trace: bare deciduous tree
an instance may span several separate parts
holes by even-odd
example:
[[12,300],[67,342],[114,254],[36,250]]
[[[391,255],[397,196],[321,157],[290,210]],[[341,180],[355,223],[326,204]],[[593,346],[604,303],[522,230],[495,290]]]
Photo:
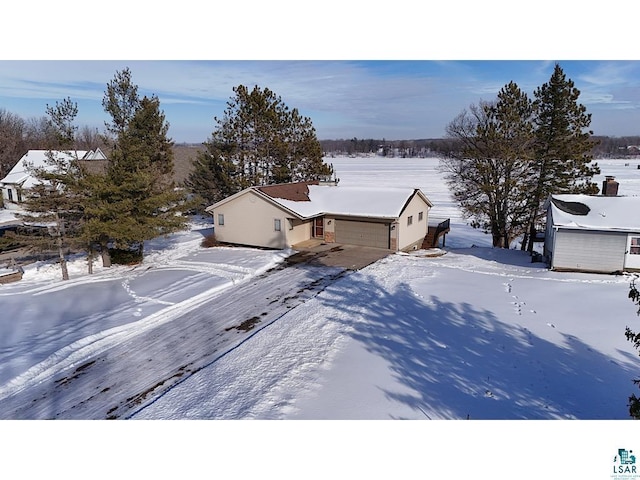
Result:
[[454,196],[466,217],[474,228],[480,228],[491,234],[494,247],[509,248],[512,241],[524,232],[527,218],[527,181],[528,167],[531,157],[532,126],[531,117],[531,100],[512,82],[501,89],[495,102],[481,102],[458,115],[447,127],[447,135],[460,144],[462,148],[451,151],[441,162],[441,167]]

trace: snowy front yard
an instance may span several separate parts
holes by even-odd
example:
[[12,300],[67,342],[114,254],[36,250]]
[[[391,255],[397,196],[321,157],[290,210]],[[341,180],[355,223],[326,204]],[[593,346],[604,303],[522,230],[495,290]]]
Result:
[[0,349],[0,418],[49,418],[352,419],[627,419],[626,401],[640,362],[624,338],[624,327],[634,320],[635,309],[626,296],[631,277],[551,272],[520,251],[477,247],[452,249],[441,257],[427,257],[420,251],[410,255],[392,255],[356,273],[302,264],[276,269],[291,252],[232,248],[202,248],[199,243],[208,225],[195,223],[192,230],[153,243],[142,266],[117,267],[86,276],[83,259],[76,260],[71,281],[59,282],[55,265],[28,266],[23,281],[0,287],[2,307]]
[[[355,273],[300,264],[281,268],[290,251],[270,251],[240,248],[202,248],[199,243],[211,227],[205,220],[194,222],[192,230],[147,244],[145,263],[136,267],[97,268],[89,277],[82,257],[70,262],[71,281],[59,282],[59,270],[53,265],[33,264],[20,282],[0,286],[0,418],[242,419],[432,419],[509,420],[542,419],[617,420],[607,434],[578,434],[581,441],[609,438],[612,445],[599,445],[605,476],[617,447],[634,447],[627,432],[627,397],[638,390],[631,382],[640,375],[640,359],[624,336],[625,325],[637,327],[636,307],[626,298],[632,277],[551,272],[518,250],[493,250],[486,236],[467,227],[436,182],[433,164],[418,158],[411,163],[414,187],[422,188],[452,223],[445,256],[425,257],[422,252],[392,255]],[[461,437],[482,443],[478,422],[429,422],[417,432],[433,454],[448,445],[472,449]],[[388,175],[387,165],[375,163],[365,168],[347,158],[342,165],[335,163],[343,182],[399,184],[408,180]],[[522,422],[504,433],[504,423],[486,423],[501,433],[496,441],[502,452],[513,452],[509,435],[538,428],[536,422]],[[636,168],[615,172],[624,186],[635,186]],[[549,437],[543,454],[558,454],[563,447]],[[539,446],[527,437],[514,442],[530,450]],[[222,451],[232,447],[217,435],[214,444]],[[297,443],[287,435],[282,442],[300,454]],[[583,429],[584,422],[554,422],[572,426],[558,428]],[[326,441],[305,439],[317,452]],[[311,431],[332,435],[315,422]],[[585,444],[573,438],[566,441],[584,450]],[[360,441],[371,447],[375,433]],[[270,435],[258,429],[257,438],[264,440]],[[334,438],[332,450],[347,440]],[[222,421],[223,435],[234,435]],[[416,469],[416,460],[401,463]],[[368,453],[355,451],[362,462]]]

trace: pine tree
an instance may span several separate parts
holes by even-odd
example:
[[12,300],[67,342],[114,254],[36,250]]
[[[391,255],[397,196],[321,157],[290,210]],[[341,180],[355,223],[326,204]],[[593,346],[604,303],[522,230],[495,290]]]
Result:
[[107,87],[103,100],[105,111],[111,115],[111,122],[106,122],[107,134],[105,138],[110,144],[109,164],[105,174],[85,174],[80,188],[87,192],[83,233],[87,241],[100,245],[104,267],[111,266],[110,246],[126,252],[131,259],[142,260],[145,241],[186,228],[189,219],[181,214],[192,206],[186,201],[184,193],[175,188],[172,177],[173,171],[173,143],[168,137],[169,126],[160,107],[160,100],[154,95],[140,99],[137,93],[138,87],[132,83],[130,70],[126,69],[117,73]]
[[578,102],[580,92],[575,86],[573,81],[567,78],[560,65],[556,64],[550,80],[534,91],[535,158],[530,167],[531,185],[528,227],[528,236],[523,243],[523,250],[527,246],[527,251],[532,252],[537,226],[544,214],[543,205],[548,196],[553,193],[583,193],[592,194],[598,192],[598,186],[590,180],[600,172],[599,167],[592,163],[593,158],[591,153],[595,143],[590,139],[593,132],[587,130],[591,122],[591,115],[586,112],[586,107]]
[[284,166],[284,172],[274,179],[274,183],[319,179],[333,174],[333,169],[322,162],[323,153],[321,145],[317,139],[315,130],[310,119],[300,115],[297,109],[293,109],[289,117],[288,129],[285,141],[288,147],[286,164]]
[[205,144],[205,152],[194,161],[194,170],[185,183],[204,200],[212,203],[249,186],[317,179],[332,174],[332,169],[322,162],[322,149],[310,119],[300,115],[297,109],[290,110],[276,94],[267,88],[263,90],[256,86],[252,91],[242,85],[233,88],[235,96],[229,100],[222,118],[215,117],[217,126]]
[[[628,399],[628,404],[630,416],[635,419],[640,419],[640,399],[634,393]],[[625,333],[626,339],[631,342],[636,350],[640,351],[640,332],[637,332],[626,326]],[[634,304],[640,306],[640,292],[633,281],[630,286],[630,290],[628,296]],[[634,379],[633,382],[635,385],[640,386],[640,379]],[[640,308],[636,314],[640,315]]]
[[85,217],[82,234],[86,244],[90,246],[90,257],[93,257],[94,250],[99,249],[103,267],[111,267],[112,263],[109,248],[112,237],[112,232],[118,228],[123,217],[120,199],[126,196],[126,192],[122,193],[114,185],[106,174],[85,172],[77,186],[78,190],[86,193],[83,204]]
[[482,102],[463,112],[447,126],[448,136],[463,145],[460,150],[453,151],[440,163],[454,196],[466,217],[474,228],[480,228],[492,234],[493,247],[508,248],[513,240],[523,232],[526,223],[527,203],[526,190],[523,186],[528,181],[526,167],[530,156],[532,135],[531,102],[513,81],[501,89],[495,102]]
[[528,195],[528,172],[527,168],[532,156],[533,127],[531,119],[532,113],[532,103],[528,96],[513,82],[509,82],[499,93],[495,107],[491,111],[492,121],[487,132],[478,132],[487,136],[495,146],[496,166],[494,176],[495,212],[491,221],[491,229],[494,240],[494,246],[509,248],[512,241],[523,233],[526,227]]
[[47,113],[51,127],[55,133],[56,143],[47,153],[46,165],[41,167],[29,166],[28,171],[36,179],[36,183],[25,197],[24,208],[27,213],[20,215],[25,224],[34,226],[42,232],[45,228],[49,235],[21,235],[18,239],[35,249],[46,250],[53,248],[57,250],[63,280],[69,279],[65,253],[70,247],[81,245],[80,232],[83,214],[82,200],[71,187],[82,173],[78,164],[77,152],[73,149],[77,127],[73,124],[78,112],[76,103],[67,98],[53,107],[47,105]]
[[112,79],[107,84],[102,103],[105,112],[109,114],[111,122],[105,122],[106,131],[102,139],[110,151],[108,170],[105,175],[95,174],[88,176],[84,187],[91,191],[86,207],[88,216],[85,232],[88,238],[99,245],[102,259],[103,267],[110,267],[112,263],[109,246],[113,237],[113,232],[119,230],[125,222],[131,220],[127,218],[128,209],[126,201],[127,193],[126,189],[119,186],[117,181],[118,159],[124,156],[120,143],[140,103],[137,85],[133,83],[130,68],[126,68],[121,71],[117,71]]
[[141,259],[145,241],[186,228],[188,219],[180,214],[188,207],[183,193],[175,189],[172,178],[173,168],[173,143],[167,136],[169,126],[165,119],[164,113],[160,111],[160,102],[156,96],[145,97],[140,100],[125,129],[121,131],[117,139],[116,148],[112,151],[106,181],[103,185],[106,202],[102,206],[101,213],[108,213],[112,217],[106,220],[111,229],[104,233],[120,248],[128,249],[136,248]]
[[235,164],[221,151],[213,143],[205,143],[205,150],[198,153],[196,159],[193,163],[193,168],[192,172],[186,180],[184,185],[191,191],[198,194],[198,201],[201,210],[208,206],[221,200],[237,192],[239,188],[235,180]]
[[123,70],[116,72],[113,79],[107,83],[107,88],[102,103],[104,109],[110,116],[112,122],[105,122],[107,133],[113,139],[118,139],[127,129],[128,125],[139,105],[138,86],[132,82],[131,73],[128,67]]

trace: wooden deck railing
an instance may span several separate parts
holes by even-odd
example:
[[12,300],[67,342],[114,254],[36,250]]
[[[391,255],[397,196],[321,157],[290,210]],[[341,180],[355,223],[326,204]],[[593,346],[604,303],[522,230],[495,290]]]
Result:
[[422,249],[436,248],[439,242],[439,238],[443,236],[443,246],[444,246],[446,234],[450,232],[450,218],[443,219],[439,218],[430,218],[428,226],[428,231],[422,245]]

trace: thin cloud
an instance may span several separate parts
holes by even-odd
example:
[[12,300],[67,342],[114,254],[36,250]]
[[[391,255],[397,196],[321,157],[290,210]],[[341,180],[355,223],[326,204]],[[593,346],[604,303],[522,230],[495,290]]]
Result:
[[[215,127],[213,117],[221,117],[236,85],[267,87],[281,97],[286,105],[311,118],[320,138],[383,138],[392,139],[435,138],[443,135],[446,125],[465,108],[482,100],[493,100],[504,85],[513,80],[525,92],[531,95],[537,87],[548,81],[556,62],[551,60],[537,61],[393,61],[291,60],[159,61],[141,60],[133,61],[100,60],[92,61],[0,61],[0,107],[26,117],[44,113],[46,104],[69,97],[81,105],[78,121],[102,128],[106,116],[101,104],[106,86],[118,71],[129,68],[141,95],[158,95],[176,141],[200,142],[205,140]],[[606,110],[635,109],[640,104],[639,61],[567,61],[559,63],[581,91],[580,102],[594,109],[594,117]],[[593,122],[600,128],[599,135],[633,135],[637,124],[624,115],[618,122],[614,114],[606,114],[607,122]]]

